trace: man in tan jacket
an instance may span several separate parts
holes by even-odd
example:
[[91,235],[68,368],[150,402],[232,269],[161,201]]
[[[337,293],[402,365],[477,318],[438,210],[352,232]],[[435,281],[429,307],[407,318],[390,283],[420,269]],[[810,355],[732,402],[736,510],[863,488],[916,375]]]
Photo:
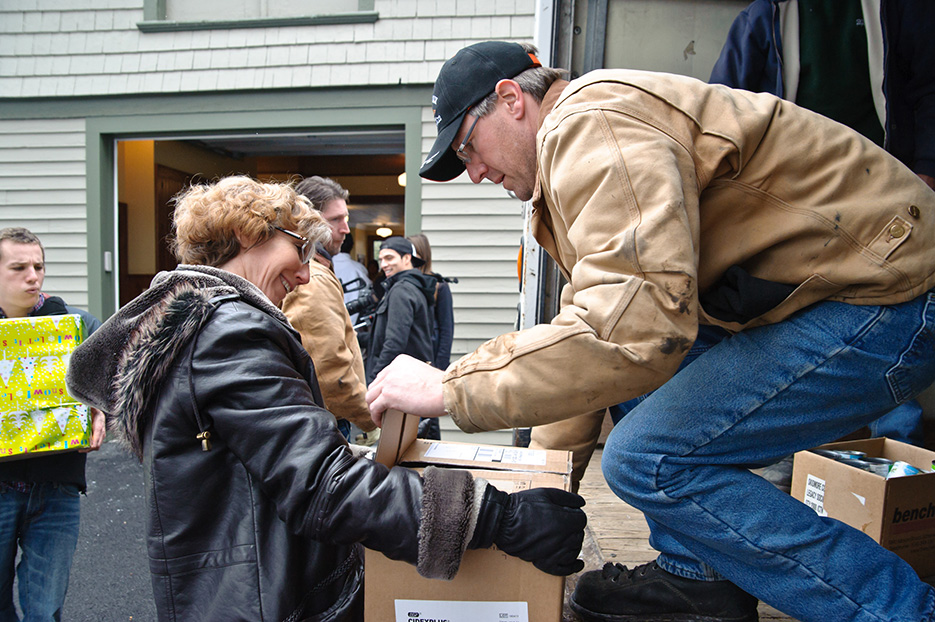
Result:
[[[646,515],[658,561],[631,570],[611,564],[580,577],[571,604],[585,620],[757,620],[757,597],[800,620],[932,620],[935,594],[904,561],[845,524],[824,518],[748,471],[792,453],[841,437],[916,395],[935,378],[935,194],[897,160],[855,132],[771,95],[734,90],[675,75],[623,70],[594,71],[568,84],[517,43],[486,42],[466,47],[444,65],[432,96],[439,136],[419,174],[443,182],[466,170],[475,184],[487,178],[533,204],[533,232],[569,280],[553,322],[493,339],[442,372],[400,356],[372,383],[367,398],[376,421],[388,407],[424,416],[450,415],[463,431],[552,424],[538,441],[553,446],[593,443],[602,409],[655,390],[615,427],[604,450],[602,468],[612,490]],[[675,374],[701,334],[707,351]]]
[[347,202],[349,192],[332,179],[313,176],[304,179],[296,185],[296,191],[307,198],[322,215],[331,229],[332,237],[326,246],[318,248],[313,261],[309,262],[309,283],[297,287],[283,300],[282,309],[292,325],[300,334],[303,345],[313,361],[326,408],[339,419],[339,427],[346,436],[352,436],[350,423],[363,431],[359,438],[348,438],[350,442],[363,445],[372,445],[380,436],[369,415],[365,399],[366,387],[363,361],[357,338],[345,306],[343,288],[333,271],[331,256],[338,252],[349,229]]

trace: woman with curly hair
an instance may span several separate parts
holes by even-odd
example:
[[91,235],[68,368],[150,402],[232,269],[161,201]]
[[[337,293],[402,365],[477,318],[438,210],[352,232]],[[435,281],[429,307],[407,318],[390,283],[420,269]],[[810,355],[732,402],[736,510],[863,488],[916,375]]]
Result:
[[72,395],[109,413],[109,427],[144,463],[148,510],[147,543],[157,612],[160,620],[278,621],[283,620],[363,620],[361,544],[417,565],[423,576],[452,577],[466,548],[496,546],[559,575],[575,570],[585,521],[579,496],[543,489],[508,495],[465,473],[427,468],[423,476],[403,468],[391,469],[356,456],[337,429],[335,417],[324,409],[311,360],[278,305],[291,290],[309,279],[307,263],[317,242],[329,235],[329,228],[314,209],[288,185],[259,183],[247,177],[230,177],[207,186],[193,186],[176,199],[174,249],[182,264],[175,270],[158,274],[148,290],[119,311],[73,353],[67,379]]

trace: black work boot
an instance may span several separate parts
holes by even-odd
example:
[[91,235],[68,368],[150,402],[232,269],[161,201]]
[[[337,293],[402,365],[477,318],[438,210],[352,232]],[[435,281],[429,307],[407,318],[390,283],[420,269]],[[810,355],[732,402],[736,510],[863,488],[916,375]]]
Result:
[[653,561],[630,570],[620,564],[606,563],[601,571],[590,571],[580,576],[570,600],[570,607],[587,622],[758,622],[757,599],[728,581],[702,581],[683,578],[665,571]]

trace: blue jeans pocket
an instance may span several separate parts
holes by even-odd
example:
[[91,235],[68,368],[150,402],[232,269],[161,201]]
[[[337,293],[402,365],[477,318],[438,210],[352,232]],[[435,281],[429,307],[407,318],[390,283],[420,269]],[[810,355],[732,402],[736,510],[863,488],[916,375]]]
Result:
[[935,292],[930,292],[925,295],[925,303],[922,308],[920,324],[905,350],[901,353],[895,365],[886,372],[886,379],[897,405],[901,404],[913,398],[932,384],[935,374]]

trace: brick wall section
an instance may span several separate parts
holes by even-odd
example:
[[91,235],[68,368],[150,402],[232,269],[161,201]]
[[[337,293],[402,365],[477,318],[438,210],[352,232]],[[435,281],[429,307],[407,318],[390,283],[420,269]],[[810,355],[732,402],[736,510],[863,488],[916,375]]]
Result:
[[143,19],[143,0],[4,0],[0,5],[0,97],[41,97],[193,92],[227,90],[409,84],[431,84],[445,59],[475,40],[494,38],[530,40],[534,29],[534,0],[376,0],[374,8],[380,16],[376,23],[143,33],[136,27]]

